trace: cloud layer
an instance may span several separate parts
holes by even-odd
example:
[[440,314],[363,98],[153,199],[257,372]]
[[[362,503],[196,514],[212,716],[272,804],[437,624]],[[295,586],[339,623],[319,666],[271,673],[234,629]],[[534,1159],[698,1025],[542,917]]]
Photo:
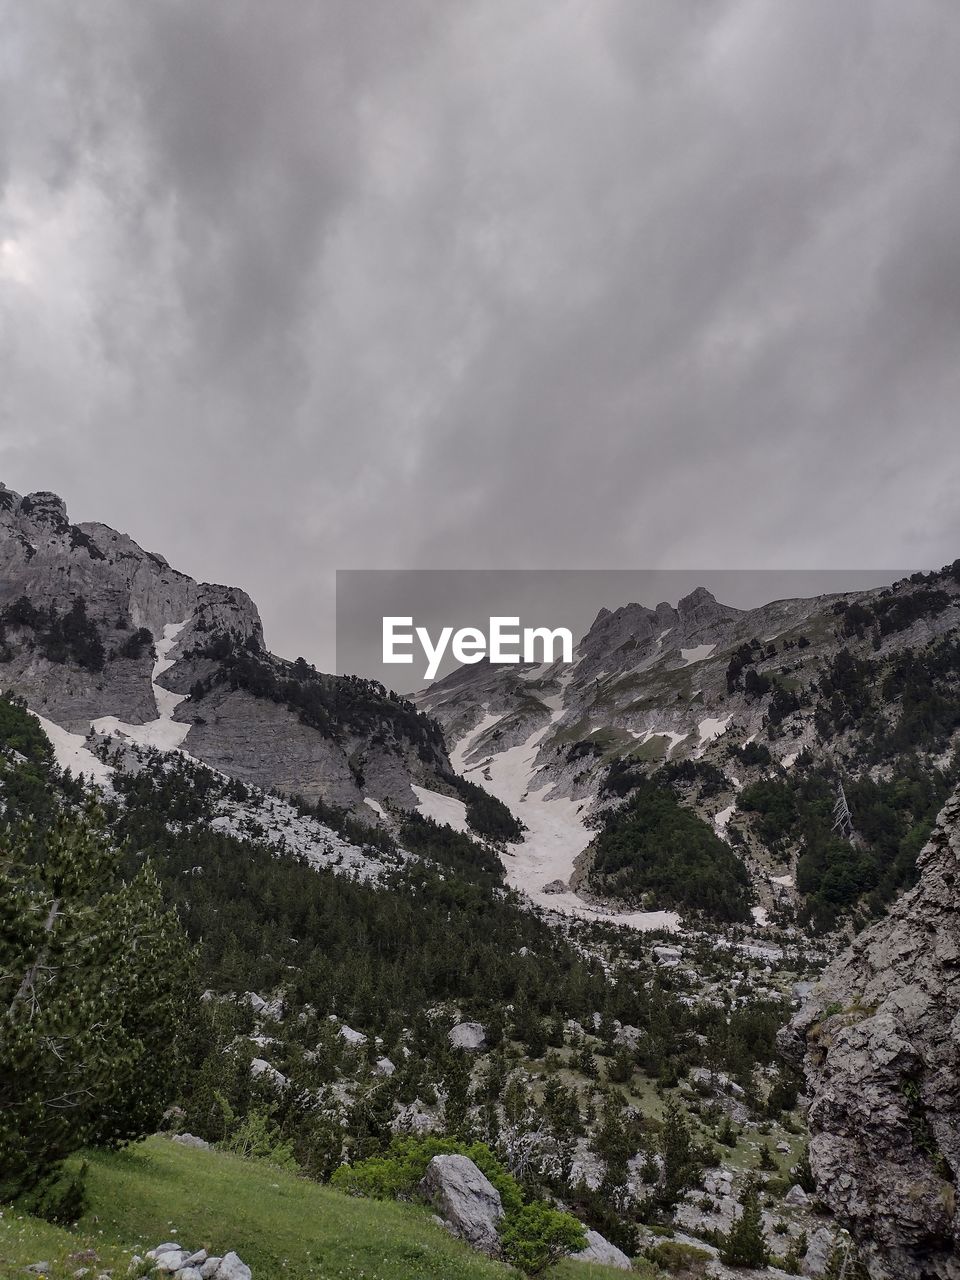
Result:
[[937,565],[960,554],[956,420],[960,391],[960,79],[960,15],[948,0],[692,0],[490,0],[470,6],[441,1],[147,0],[4,2],[0,78],[0,478],[15,488],[56,488],[77,518],[113,522],[193,575],[239,583],[259,601],[272,647],[324,661],[331,652],[331,571],[336,567],[717,567]]

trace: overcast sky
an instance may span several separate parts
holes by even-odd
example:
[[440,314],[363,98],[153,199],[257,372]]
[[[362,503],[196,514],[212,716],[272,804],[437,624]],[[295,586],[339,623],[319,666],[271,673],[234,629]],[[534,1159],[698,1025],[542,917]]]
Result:
[[60,491],[74,519],[112,523],[193,576],[245,586],[261,607],[271,648],[330,662],[335,567],[799,567],[939,565],[960,555],[960,11],[955,0],[116,0],[0,0],[0,478],[15,489]]

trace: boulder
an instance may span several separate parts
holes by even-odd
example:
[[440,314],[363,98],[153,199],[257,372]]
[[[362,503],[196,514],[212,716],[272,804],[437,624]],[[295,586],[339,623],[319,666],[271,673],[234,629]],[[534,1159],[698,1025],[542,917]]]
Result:
[[250,1063],[250,1073],[255,1078],[261,1078],[267,1083],[278,1089],[285,1087],[288,1082],[285,1076],[265,1060],[256,1058]]
[[618,1045],[627,1047],[633,1049],[637,1048],[647,1034],[641,1029],[628,1024],[623,1024],[617,1029],[614,1036],[614,1043]]
[[202,1280],[201,1271],[196,1267],[187,1265],[178,1270],[175,1275],[175,1280]]
[[340,1037],[348,1044],[357,1048],[367,1043],[367,1036],[353,1029],[346,1025],[342,1025],[339,1030]]
[[793,1184],[784,1196],[784,1204],[795,1207],[806,1207],[809,1203],[809,1198],[807,1194],[799,1184]]
[[381,1057],[375,1064],[373,1069],[375,1074],[386,1077],[392,1076],[396,1070],[395,1064],[387,1057]]
[[503,1213],[500,1195],[478,1167],[464,1155],[452,1154],[435,1156],[431,1159],[420,1187],[421,1192],[439,1213],[449,1231],[483,1253],[495,1257],[499,1251],[498,1227]]
[[188,1252],[176,1246],[176,1248],[164,1250],[156,1255],[154,1262],[155,1269],[161,1273],[174,1274],[182,1268],[188,1256]]
[[252,1280],[252,1273],[250,1268],[240,1259],[236,1253],[232,1251],[223,1256],[214,1275],[216,1280]]
[[212,1280],[216,1275],[222,1259],[220,1256],[210,1256],[200,1268],[201,1280]]
[[469,1051],[480,1051],[486,1046],[486,1033],[482,1024],[475,1022],[463,1022],[455,1025],[448,1034],[448,1038],[452,1047]]
[[542,892],[549,895],[553,895],[565,893],[569,891],[569,887],[566,882],[561,879],[555,879],[545,883],[542,887]]
[[632,1270],[632,1261],[624,1252],[608,1241],[599,1233],[593,1230],[587,1230],[586,1235],[587,1243],[585,1249],[571,1256],[576,1260],[583,1262],[603,1265],[628,1271]]
[[211,1144],[205,1140],[187,1132],[174,1135],[173,1142],[185,1146],[198,1149],[210,1149]]

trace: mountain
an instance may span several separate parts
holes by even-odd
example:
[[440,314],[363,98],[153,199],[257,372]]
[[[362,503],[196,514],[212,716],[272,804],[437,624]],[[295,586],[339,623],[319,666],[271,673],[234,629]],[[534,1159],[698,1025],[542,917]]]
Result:
[[[585,903],[611,906],[632,923],[664,924],[666,913],[700,911],[736,920],[751,906],[757,920],[801,918],[828,929],[851,912],[874,914],[916,875],[916,854],[957,775],[952,757],[960,721],[960,564],[874,591],[778,601],[747,611],[724,606],[702,587],[673,606],[628,606],[600,613],[577,647],[573,666],[466,666],[418,693],[417,704],[443,725],[454,765],[507,803],[528,828],[527,851],[517,845],[508,877],[544,905],[581,912]],[[722,871],[699,902],[683,889],[709,863]],[[651,786],[669,792],[642,833],[637,812],[650,813]],[[849,816],[837,827],[834,811],[842,796]]]
[[302,659],[286,662],[265,650],[260,614],[246,593],[237,588],[197,582],[123,534],[98,523],[71,524],[61,498],[45,491],[22,497],[0,485],[0,688],[19,694],[49,725],[59,747],[77,768],[97,769],[86,750],[107,737],[160,749],[181,748],[191,756],[242,781],[348,810],[361,821],[377,822],[377,807],[417,808],[415,785],[449,790],[450,767],[440,729],[410,703],[372,682],[320,674]]
[[[0,1015],[0,1173],[35,1176],[33,1209],[75,1221],[83,1187],[45,1183],[93,1133],[105,1141],[154,1129],[282,1163],[365,1196],[413,1196],[431,1156],[453,1154],[511,1174],[514,1199],[562,1205],[655,1276],[686,1270],[727,1280],[729,1256],[773,1259],[759,1274],[858,1275],[855,1236],[872,1280],[954,1278],[956,1142],[956,747],[960,720],[959,565],[873,591],[733,609],[700,588],[674,605],[601,610],[569,667],[464,667],[409,701],[365,679],[332,677],[267,652],[256,607],[241,590],[196,582],[104,525],[71,525],[59,497],[0,493]],[[64,1072],[77,1083],[84,1117],[70,1147],[70,1112],[37,1106],[45,1088],[60,1104]],[[134,1054],[146,1077],[144,1093],[118,1099],[109,1066]],[[33,1106],[32,1145],[47,1165],[25,1170],[15,1119],[21,1105]],[[174,966],[151,966],[149,949],[192,958],[172,991]],[[110,1016],[111,1040],[73,1023],[95,1008]]]

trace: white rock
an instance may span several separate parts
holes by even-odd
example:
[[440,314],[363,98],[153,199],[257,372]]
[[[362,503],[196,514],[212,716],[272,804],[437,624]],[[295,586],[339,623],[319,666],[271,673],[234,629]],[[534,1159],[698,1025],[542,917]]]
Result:
[[454,1026],[448,1034],[448,1039],[452,1047],[470,1051],[478,1051],[484,1048],[486,1044],[486,1033],[482,1024],[475,1022],[463,1022]]
[[629,1271],[633,1269],[631,1259],[621,1250],[607,1240],[599,1233],[593,1230],[587,1230],[586,1235],[587,1245],[582,1251],[572,1255],[575,1260],[584,1262],[604,1265]]
[[200,1149],[210,1149],[211,1144],[205,1140],[189,1133],[175,1134],[172,1140],[176,1143],[188,1147]]
[[288,1082],[285,1076],[265,1060],[257,1058],[250,1063],[250,1073],[255,1078],[262,1078],[267,1082],[278,1088],[284,1088]]
[[223,1259],[219,1256],[210,1256],[200,1269],[200,1272],[202,1280],[211,1280],[215,1277],[220,1264]]
[[807,1194],[799,1184],[793,1184],[784,1197],[784,1203],[791,1206],[800,1207],[809,1205],[809,1198]]
[[504,1214],[499,1194],[477,1166],[466,1156],[453,1154],[436,1156],[431,1159],[419,1189],[440,1213],[448,1230],[482,1252],[493,1255],[499,1251],[498,1225]]
[[231,1251],[224,1255],[215,1274],[215,1280],[252,1280],[252,1273],[250,1268],[240,1259],[236,1253]]
[[157,1256],[155,1262],[155,1269],[161,1272],[172,1274],[178,1271],[183,1265],[188,1255],[184,1250],[178,1248],[165,1251]]
[[346,1025],[342,1025],[339,1030],[339,1034],[342,1039],[352,1046],[359,1046],[367,1043],[367,1039],[366,1035],[355,1030]]
[[387,1057],[383,1057],[378,1059],[374,1067],[375,1074],[388,1077],[393,1075],[396,1070],[395,1064]]

